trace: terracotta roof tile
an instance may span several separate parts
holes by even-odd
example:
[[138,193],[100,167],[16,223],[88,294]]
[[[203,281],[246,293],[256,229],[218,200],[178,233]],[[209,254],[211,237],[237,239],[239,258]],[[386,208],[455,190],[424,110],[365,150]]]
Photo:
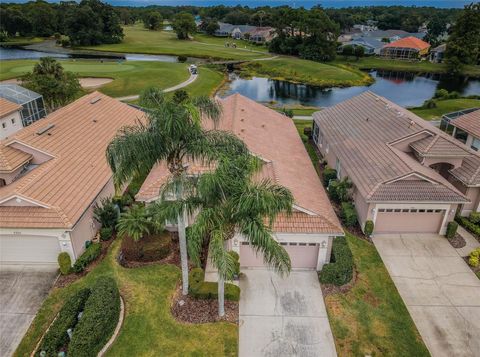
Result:
[[393,47],[409,48],[413,48],[418,50],[422,50],[426,49],[430,47],[430,44],[418,38],[411,36],[409,36],[390,43],[385,45],[384,48]]
[[451,124],[469,133],[478,138],[480,138],[480,109],[463,115],[451,121]]
[[20,150],[6,146],[2,143],[0,143],[0,172],[7,172],[5,173],[11,172],[17,169],[22,165],[26,163],[31,159],[32,155],[24,152]]
[[439,135],[432,135],[418,141],[413,142],[410,146],[422,156],[427,157],[465,157],[470,155],[466,149],[460,145]]

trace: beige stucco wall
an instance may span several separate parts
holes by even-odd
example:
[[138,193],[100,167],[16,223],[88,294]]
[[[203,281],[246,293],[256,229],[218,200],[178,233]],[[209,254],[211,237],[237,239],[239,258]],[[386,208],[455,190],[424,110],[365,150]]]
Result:
[[20,166],[19,168],[14,171],[10,173],[0,173],[0,178],[5,180],[5,182],[7,185],[14,181],[15,177],[20,173],[23,168],[23,166]]
[[460,213],[463,216],[467,216],[472,212],[479,212],[480,210],[480,187],[468,187],[466,190],[465,194],[467,198],[472,202],[464,204]]
[[366,220],[373,220],[372,209],[374,206],[374,204],[367,203],[364,198],[365,197],[362,197],[358,190],[355,190],[353,197],[358,216],[358,220],[361,228],[363,231],[365,224]]
[[[4,139],[11,136],[19,130],[23,128],[23,127],[19,110],[16,112],[12,113],[0,118],[0,140]],[[13,124],[12,122],[12,118],[14,122]],[[5,125],[5,128],[3,128],[3,125]]]

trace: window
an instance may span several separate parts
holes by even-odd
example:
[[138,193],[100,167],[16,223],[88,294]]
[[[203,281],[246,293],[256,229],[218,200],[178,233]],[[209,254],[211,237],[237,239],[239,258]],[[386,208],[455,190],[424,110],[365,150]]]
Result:
[[326,150],[325,148],[327,155],[329,151],[329,145],[327,142],[326,146]]
[[299,243],[299,246],[305,246],[308,244],[304,243]]
[[476,151],[480,151],[480,139],[478,138],[474,138],[471,145],[471,148]]
[[464,143],[466,143],[468,136],[468,134],[464,131],[458,128],[456,128],[455,135],[454,137],[458,140]]
[[402,209],[394,209],[394,212],[398,212],[397,213],[402,211],[400,210]]
[[403,214],[404,213],[408,213],[409,211],[409,209],[402,209]]
[[318,126],[314,120],[313,125],[313,138],[314,142],[318,145],[320,144],[321,146],[321,139],[319,142],[319,139],[321,136],[320,130]]
[[337,175],[337,179],[340,179],[341,177],[341,166],[340,161],[337,157],[336,161],[335,170],[336,168]]
[[11,118],[11,123],[14,124],[15,124],[15,118]]
[[285,246],[289,244],[285,242],[281,242],[280,245]]
[[245,241],[240,244],[244,245],[249,245],[249,242],[245,242]]
[[3,122],[2,124],[2,128],[5,129],[6,127],[6,123]]
[[381,208],[383,209],[379,209],[378,212],[385,212],[385,209]]

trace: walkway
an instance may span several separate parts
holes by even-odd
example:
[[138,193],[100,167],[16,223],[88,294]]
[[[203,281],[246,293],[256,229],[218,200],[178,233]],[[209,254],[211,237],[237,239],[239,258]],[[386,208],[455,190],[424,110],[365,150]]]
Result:
[[433,357],[470,357],[479,356],[480,346],[480,281],[471,270],[457,252],[444,237],[434,234],[393,234],[389,235],[377,235],[372,239],[415,323],[422,338]]
[[[194,82],[198,77],[198,74],[190,74],[190,77],[185,81],[179,84],[169,88],[162,90],[166,93],[178,90],[187,86]],[[139,97],[138,93],[137,95],[133,95],[121,97],[117,97],[116,99],[122,101],[130,101],[137,100]]]
[[240,281],[241,295],[239,310],[239,357],[332,357],[336,355],[335,345],[316,271],[292,271],[288,277],[283,278],[269,269],[243,269]]

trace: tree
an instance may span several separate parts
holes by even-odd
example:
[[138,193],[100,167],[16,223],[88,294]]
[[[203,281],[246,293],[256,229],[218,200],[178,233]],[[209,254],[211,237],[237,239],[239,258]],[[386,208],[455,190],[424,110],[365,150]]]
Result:
[[200,26],[200,29],[209,35],[214,35],[216,31],[220,28],[217,20],[209,18],[204,20],[203,20]]
[[184,12],[176,15],[172,23],[172,29],[177,33],[177,38],[182,40],[189,39],[189,34],[193,34],[196,30],[196,24],[193,15]]
[[180,90],[175,91],[172,99],[174,103],[181,104],[186,102],[190,99],[189,98],[188,92],[182,89],[178,89]]
[[81,88],[78,78],[75,74],[64,70],[61,64],[51,57],[43,57],[34,67],[32,72],[25,75],[21,78],[23,85],[28,88],[43,95],[44,100],[47,106],[50,110],[54,110],[59,107],[63,106],[75,99]]
[[157,30],[162,29],[163,25],[163,19],[160,13],[155,11],[147,14],[143,21],[144,23],[144,27],[151,30]]
[[359,58],[363,57],[365,53],[365,50],[363,46],[355,46],[354,50],[354,54],[356,58],[356,60],[359,60]]
[[278,215],[282,213],[290,214],[294,202],[293,197],[289,190],[269,180],[254,181],[253,176],[261,170],[262,164],[259,159],[248,153],[234,156],[224,156],[218,160],[217,167],[214,171],[203,174],[194,185],[196,189],[191,197],[186,197],[184,203],[190,213],[199,212],[193,224],[187,230],[190,257],[199,264],[200,257],[204,241],[208,241],[209,258],[218,271],[218,293],[219,303],[218,308],[219,316],[224,316],[224,286],[225,280],[231,280],[236,271],[234,256],[229,254],[225,246],[226,242],[238,234],[245,238],[255,250],[263,255],[264,262],[283,275],[289,273],[291,266],[289,255],[285,250],[272,236],[272,225]]
[[447,32],[447,22],[445,18],[437,15],[430,19],[427,25],[427,34],[424,40],[429,43],[434,47],[438,46],[440,44],[438,38]]
[[120,217],[118,221],[117,228],[118,234],[122,237],[131,237],[136,243],[146,234],[150,234],[152,223],[147,214],[145,207],[142,205],[134,205],[125,212],[121,213]]
[[250,18],[249,14],[242,11],[236,10],[230,12],[224,17],[224,21],[231,24],[236,25],[243,25],[248,24]]
[[[140,105],[146,108],[145,119],[136,125],[122,128],[108,146],[106,154],[108,162],[113,172],[114,181],[117,187],[132,180],[136,176],[148,174],[154,165],[160,162],[164,163],[170,175],[173,191],[169,193],[181,203],[186,189],[187,172],[188,164],[194,161],[198,161],[207,164],[216,159],[223,151],[233,151],[246,152],[245,146],[239,144],[233,135],[215,130],[206,130],[202,128],[201,121],[205,120],[217,123],[220,117],[221,109],[215,101],[207,97],[197,97],[180,104],[166,100],[162,90],[157,88],[149,88],[141,94]],[[185,207],[180,205],[174,215],[169,211],[156,212],[154,222],[177,221],[180,246],[182,273],[182,291],[184,295],[188,294],[188,267],[187,246],[185,229],[186,219]]]
[[12,8],[0,8],[0,28],[8,33],[9,37],[13,37],[17,35],[17,33],[23,36],[30,34],[32,30],[32,25],[28,17],[24,15],[24,13],[16,9]]

